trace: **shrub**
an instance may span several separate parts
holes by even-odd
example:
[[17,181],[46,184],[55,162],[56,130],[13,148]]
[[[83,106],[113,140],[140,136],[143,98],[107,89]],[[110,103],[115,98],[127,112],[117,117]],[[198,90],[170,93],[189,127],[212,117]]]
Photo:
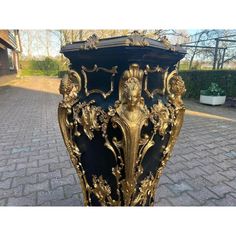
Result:
[[32,59],[28,60],[21,61],[22,69],[22,75],[40,75],[53,76],[57,76],[60,69],[60,62],[57,60],[52,58],[46,57],[45,59],[41,60]]
[[62,70],[64,71],[59,71],[58,73],[58,77],[61,78],[63,78],[67,73],[67,71]]
[[211,84],[208,88],[207,90],[201,90],[200,93],[201,95],[212,96],[225,96],[225,91],[219,87],[220,86],[216,83],[211,83]]
[[185,97],[190,98],[199,98],[201,89],[202,90],[207,90],[211,83],[216,83],[220,86],[219,87],[223,89],[228,97],[236,97],[236,70],[194,70],[190,71],[180,71],[179,73],[182,77],[185,83],[186,88],[186,92]]

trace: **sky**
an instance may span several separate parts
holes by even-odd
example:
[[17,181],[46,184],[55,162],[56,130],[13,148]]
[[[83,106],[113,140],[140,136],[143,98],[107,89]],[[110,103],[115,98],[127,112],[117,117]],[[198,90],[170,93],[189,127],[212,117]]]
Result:
[[[28,37],[29,35],[33,39],[31,49],[32,47],[32,56],[39,57],[44,57],[47,55],[46,44],[46,37],[48,37],[49,41],[48,39],[49,45],[48,44],[49,51],[49,55],[53,57],[61,55],[60,54],[60,46],[61,48],[60,41],[60,36],[59,31],[54,30],[50,30],[48,35],[46,35],[45,30],[22,30],[20,31],[21,35],[22,46],[23,52],[23,56],[26,56],[28,53],[28,46],[27,48],[28,42]],[[189,35],[195,34],[195,33],[199,31],[200,30],[193,29],[189,29],[185,31],[187,31]]]

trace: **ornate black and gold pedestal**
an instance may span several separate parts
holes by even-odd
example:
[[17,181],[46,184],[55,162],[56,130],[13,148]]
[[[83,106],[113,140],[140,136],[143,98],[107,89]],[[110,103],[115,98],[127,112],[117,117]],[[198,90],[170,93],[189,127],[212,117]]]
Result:
[[155,190],[163,170],[168,160],[182,125],[185,109],[181,97],[185,91],[184,82],[175,70],[176,63],[185,56],[185,51],[178,46],[173,46],[164,38],[158,41],[143,37],[137,33],[127,36],[98,40],[95,34],[86,41],[74,43],[63,47],[61,51],[71,61],[71,69],[66,77],[61,80],[60,92],[64,96],[59,105],[58,114],[61,131],[72,162],[80,178],[84,196],[84,205],[129,206],[144,206],[153,205]]

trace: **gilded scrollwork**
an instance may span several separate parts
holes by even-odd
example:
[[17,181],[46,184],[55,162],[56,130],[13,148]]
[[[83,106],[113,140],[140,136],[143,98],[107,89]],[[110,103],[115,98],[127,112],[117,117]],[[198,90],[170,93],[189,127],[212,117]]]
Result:
[[74,122],[69,121],[69,117],[72,113],[72,107],[77,101],[77,95],[81,89],[81,79],[79,75],[76,71],[69,71],[67,76],[62,79],[60,84],[59,91],[63,96],[63,100],[59,103],[58,112],[58,119],[60,128],[63,138],[71,159],[71,161],[75,168],[80,178],[84,197],[84,204],[86,205],[88,204],[87,199],[88,199],[86,191],[86,187],[88,184],[84,174],[86,174],[81,164],[80,157],[81,159],[81,153],[77,145],[73,141],[73,134]]
[[167,144],[163,149],[163,155],[161,163],[156,173],[155,179],[156,179],[155,185],[157,185],[159,180],[172,152],[178,136],[179,136],[180,130],[182,126],[184,117],[185,108],[183,103],[182,96],[185,92],[186,91],[185,87],[184,82],[180,76],[179,76],[175,70],[174,69],[168,76],[166,80],[166,84],[167,86],[166,88],[169,102],[168,104],[168,108],[170,112],[171,128],[172,129],[168,132],[170,136]]
[[158,100],[158,103],[153,105],[152,109],[151,107],[151,112],[150,119],[151,121],[154,125],[154,129],[155,131],[158,130],[160,136],[164,136],[166,134],[166,130],[168,127],[171,121],[170,116],[170,112],[168,108],[163,104],[161,100]]
[[173,104],[177,107],[182,107],[183,105],[182,96],[186,91],[185,87],[184,82],[181,77],[181,76],[178,75],[176,71],[173,71],[167,78],[167,91],[169,95],[169,98]]
[[[165,104],[162,100],[159,100],[149,108],[145,105],[145,101],[142,95],[144,77],[146,72],[140,68],[138,64],[132,64],[122,75],[119,82],[119,97],[113,106],[108,107],[107,111],[97,105],[96,101],[82,102],[78,101],[77,95],[81,88],[80,75],[71,73],[61,82],[60,91],[63,95],[63,100],[59,106],[59,122],[64,139],[72,161],[81,179],[84,195],[86,205],[91,205],[91,195],[93,194],[101,205],[119,206],[120,205],[132,206],[139,205],[152,205],[154,197],[156,186],[176,141],[178,135],[183,121],[184,109],[183,102],[181,97],[185,91],[184,83],[182,79],[177,75],[176,71],[169,73],[165,71],[165,78],[164,89],[168,100]],[[94,131],[104,139],[104,145],[113,155],[116,165],[110,170],[116,181],[116,198],[113,197],[111,187],[103,176],[99,176],[93,175],[91,183],[88,183],[81,161],[82,154],[73,140],[73,135],[80,136],[82,131],[91,140],[95,138]],[[155,136],[160,136],[162,140],[167,139],[167,143],[163,148],[160,164],[155,172],[150,172],[149,176],[143,177],[143,161],[149,149],[155,145]],[[121,137],[110,137],[107,129],[118,129],[123,133]],[[152,128],[150,133],[143,132],[143,128],[148,126]],[[158,71],[163,70],[158,67],[153,71]],[[99,67],[95,67],[92,71],[96,71]],[[146,66],[146,71],[152,70]]]
[[[156,66],[155,68],[151,69],[149,65],[147,65],[145,71],[144,70],[145,75],[144,84],[144,90],[148,96],[150,98],[154,98],[154,95],[157,94],[163,95],[165,94],[166,84],[166,78],[168,74],[168,70],[166,69],[161,68],[160,66]],[[151,73],[160,73],[162,78],[163,87],[161,88],[154,88],[153,91],[149,91],[148,86],[148,75]]]
[[[111,69],[107,69],[102,67],[98,67],[97,65],[94,65],[93,69],[88,69],[84,66],[82,66],[82,68],[81,72],[84,78],[84,87],[85,95],[88,96],[93,93],[97,93],[102,95],[105,100],[113,91],[114,89],[114,78],[117,73],[117,66],[112,67]],[[110,81],[111,79],[110,86],[110,90],[106,92],[96,88],[91,90],[88,89],[88,77],[86,72],[96,72],[100,71],[100,70],[111,74],[111,76]]]
[[63,100],[60,104],[60,106],[64,106],[70,108],[76,100],[77,96],[77,95],[81,89],[81,78],[77,72],[73,70],[70,70],[66,76],[62,79],[60,84],[59,91],[63,96]]

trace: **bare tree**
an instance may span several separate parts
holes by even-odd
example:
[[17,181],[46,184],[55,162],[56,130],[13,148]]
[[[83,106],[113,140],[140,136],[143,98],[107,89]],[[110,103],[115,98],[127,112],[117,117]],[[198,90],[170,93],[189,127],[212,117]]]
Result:
[[192,69],[193,65],[193,63],[196,57],[202,61],[212,61],[213,63],[213,67],[214,69],[218,69],[223,68],[223,64],[230,61],[235,60],[235,53],[236,47],[232,45],[236,43],[223,41],[222,39],[226,38],[235,34],[236,33],[232,30],[218,30],[212,29],[214,30],[203,30],[199,32],[193,36],[191,36],[190,41],[194,43],[190,44],[194,47],[188,49],[188,50],[187,58],[189,58],[189,69]]

